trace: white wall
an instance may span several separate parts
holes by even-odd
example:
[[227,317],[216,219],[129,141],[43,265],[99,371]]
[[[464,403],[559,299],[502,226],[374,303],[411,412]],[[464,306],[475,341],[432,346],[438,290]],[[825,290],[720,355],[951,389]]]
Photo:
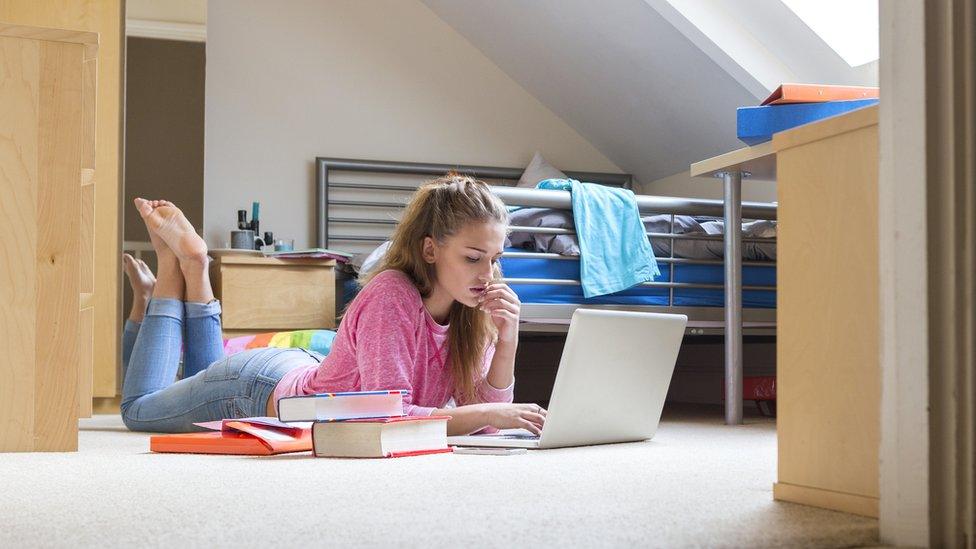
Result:
[[[685,170],[676,174],[656,180],[639,184],[639,190],[641,194],[695,198],[723,199],[723,185],[721,180],[717,178],[690,177],[689,171]],[[742,201],[773,202],[777,200],[776,193],[776,182],[753,180],[744,177],[742,184]]]
[[204,234],[211,246],[221,246],[236,225],[236,210],[261,201],[261,228],[282,237],[295,237],[297,247],[314,243],[314,160],[316,156],[523,167],[537,148],[560,169],[620,172],[619,168],[515,82],[421,3],[413,0],[350,0],[270,2],[259,0],[210,0],[208,4],[204,218]]
[[939,394],[929,387],[929,282],[927,269],[904,266],[928,264],[928,240],[930,222],[927,217],[927,161],[927,96],[936,84],[926,82],[927,62],[941,54],[938,39],[928,43],[926,23],[926,6],[921,2],[885,0],[880,3],[880,83],[884,99],[879,106],[879,203],[879,287],[881,326],[881,406],[879,483],[880,495],[879,519],[880,541],[885,544],[922,547],[931,545],[930,524],[936,524],[930,509],[930,395]]

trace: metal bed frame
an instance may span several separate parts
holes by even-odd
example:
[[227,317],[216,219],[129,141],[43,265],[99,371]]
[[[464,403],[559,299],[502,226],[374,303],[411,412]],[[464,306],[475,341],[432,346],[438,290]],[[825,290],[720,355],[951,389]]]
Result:
[[[742,308],[741,290],[775,290],[775,286],[741,286],[741,269],[743,265],[776,265],[772,262],[742,261],[741,242],[776,242],[773,238],[741,238],[741,231],[726,231],[723,236],[673,233],[674,215],[684,215],[724,217],[726,227],[738,227],[741,218],[775,220],[777,210],[774,204],[747,202],[726,209],[724,201],[637,195],[636,199],[641,215],[666,214],[672,216],[669,233],[647,233],[649,238],[670,239],[671,257],[657,257],[658,263],[671,270],[670,282],[647,282],[641,286],[669,288],[668,306],[625,305],[522,304],[523,331],[565,331],[574,310],[580,307],[686,314],[689,319],[686,333],[692,335],[725,334],[726,420],[729,424],[742,423],[742,353],[743,335],[775,335],[775,309]],[[360,184],[333,181],[331,175],[337,172],[352,172],[437,177],[453,170],[479,179],[518,180],[524,169],[478,166],[344,159],[317,157],[316,162],[316,233],[318,246],[328,248],[332,242],[380,244],[388,238],[351,233],[332,234],[329,224],[387,226],[392,230],[397,220],[332,216],[330,207],[402,208],[404,203],[367,200],[337,200],[330,197],[330,190],[339,189],[372,192],[411,191],[413,187],[398,185]],[[570,192],[498,186],[492,186],[492,191],[508,205],[572,210]],[[674,243],[678,240],[715,240],[724,242],[725,258],[732,261],[674,258]],[[674,283],[674,267],[683,264],[725,265],[725,284]],[[725,289],[725,307],[674,307],[674,291],[678,288]],[[632,175],[588,172],[565,172],[567,176],[578,180],[632,189]],[[580,285],[579,280],[533,278],[503,278],[509,284]],[[578,260],[578,257],[532,252],[504,252],[503,257],[514,259],[520,258]],[[512,231],[542,234],[575,234],[569,229],[511,226]]]

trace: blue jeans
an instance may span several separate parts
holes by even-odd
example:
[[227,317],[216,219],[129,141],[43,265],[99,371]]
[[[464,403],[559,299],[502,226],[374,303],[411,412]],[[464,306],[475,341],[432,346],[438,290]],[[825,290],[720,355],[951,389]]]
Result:
[[[265,415],[267,400],[284,374],[293,369],[322,361],[322,355],[301,349],[259,348],[224,357],[219,302],[200,304],[171,299],[151,299],[142,325],[127,321],[123,334],[123,384],[121,410],[123,421],[129,429],[137,431],[170,432],[185,432],[201,430],[192,423],[234,418]],[[175,381],[182,351],[183,355],[183,379]]]

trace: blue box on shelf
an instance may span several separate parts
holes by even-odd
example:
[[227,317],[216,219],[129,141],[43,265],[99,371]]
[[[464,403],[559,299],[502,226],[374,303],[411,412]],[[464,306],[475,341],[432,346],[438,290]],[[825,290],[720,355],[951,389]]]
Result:
[[771,140],[774,133],[832,116],[873,105],[878,103],[878,99],[866,99],[862,100],[836,101],[813,103],[804,103],[747,107],[737,108],[737,138],[751,146]]

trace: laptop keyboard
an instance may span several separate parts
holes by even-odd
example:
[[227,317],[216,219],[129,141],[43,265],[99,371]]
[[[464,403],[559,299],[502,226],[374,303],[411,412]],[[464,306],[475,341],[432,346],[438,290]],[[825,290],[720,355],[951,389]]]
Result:
[[529,434],[508,434],[504,435],[499,435],[498,438],[506,439],[519,440],[538,440],[540,436]]

